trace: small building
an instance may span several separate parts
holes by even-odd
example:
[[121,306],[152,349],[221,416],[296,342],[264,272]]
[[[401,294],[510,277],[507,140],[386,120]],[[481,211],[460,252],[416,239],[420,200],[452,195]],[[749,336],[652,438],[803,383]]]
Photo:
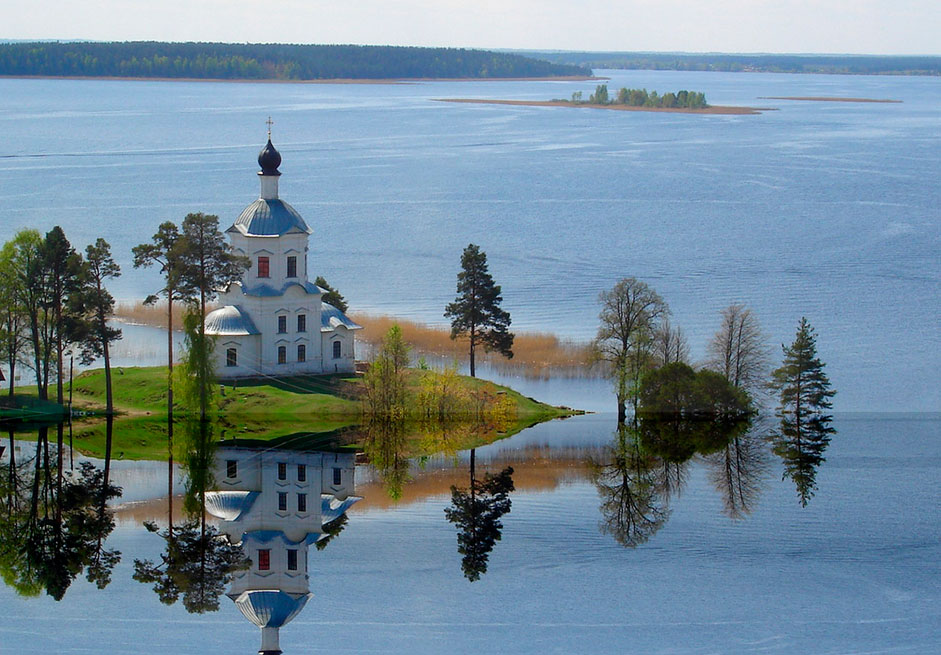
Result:
[[350,506],[360,500],[354,493],[355,454],[349,453],[312,452],[277,449],[260,450],[227,446],[216,452],[213,474],[217,489],[206,493],[206,510],[222,521],[220,529],[233,544],[240,544],[244,553],[252,562],[250,569],[235,573],[227,594],[246,618],[261,629],[260,655],[280,654],[279,630],[301,611],[312,596],[308,568],[309,547],[326,537],[325,527],[342,517]]
[[230,282],[219,294],[220,308],[205,316],[206,333],[216,337],[215,356],[217,376],[222,379],[262,376],[353,372],[355,367],[355,331],[361,328],[338,309],[321,299],[325,291],[308,280],[309,238],[313,231],[293,207],[279,198],[281,156],[272,144],[269,131],[268,142],[258,156],[260,197],[244,209],[226,233],[234,253],[248,258],[251,264],[240,280]]

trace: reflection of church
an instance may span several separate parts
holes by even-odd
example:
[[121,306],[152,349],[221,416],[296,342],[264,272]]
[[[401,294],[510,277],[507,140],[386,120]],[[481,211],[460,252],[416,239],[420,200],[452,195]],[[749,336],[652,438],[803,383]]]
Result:
[[261,655],[279,654],[279,629],[297,616],[312,595],[309,590],[308,548],[325,537],[324,526],[338,519],[360,498],[353,495],[355,463],[353,453],[306,452],[274,449],[259,450],[231,447],[217,450],[214,471],[217,489],[206,494],[207,511],[222,520],[221,529],[233,544],[241,544],[244,553],[252,562],[251,567],[234,575],[228,594],[245,617],[261,629]]
[[220,308],[208,314],[205,320],[207,333],[216,336],[216,373],[221,378],[350,372],[354,369],[354,332],[361,328],[338,309],[322,301],[324,290],[308,280],[308,240],[312,230],[294,208],[279,198],[278,184],[280,175],[281,156],[271,143],[270,132],[268,142],[258,156],[260,187],[260,197],[244,209],[231,227],[225,230],[234,253],[249,258],[251,263],[240,281],[233,281],[219,295]]

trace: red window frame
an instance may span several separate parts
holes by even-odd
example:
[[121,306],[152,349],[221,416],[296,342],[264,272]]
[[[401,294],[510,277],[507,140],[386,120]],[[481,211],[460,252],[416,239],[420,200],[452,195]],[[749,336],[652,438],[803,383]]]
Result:
[[270,277],[270,264],[269,257],[265,256],[259,256],[257,262],[257,277],[262,278],[266,278]]

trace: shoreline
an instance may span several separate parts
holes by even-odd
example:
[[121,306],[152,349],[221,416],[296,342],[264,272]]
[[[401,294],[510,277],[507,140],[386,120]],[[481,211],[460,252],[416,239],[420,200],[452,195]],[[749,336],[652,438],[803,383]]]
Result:
[[836,97],[814,96],[762,96],[758,99],[790,100],[793,101],[830,102],[868,103],[903,103],[903,100],[862,98],[852,97]]
[[602,109],[620,111],[633,111],[696,114],[727,115],[756,115],[768,111],[777,111],[777,108],[763,107],[725,106],[712,106],[701,109],[654,107],[642,107],[628,105],[610,104],[573,103],[568,101],[560,100],[539,101],[459,98],[439,98],[434,100],[440,102],[445,102],[471,104],[488,104],[539,107],[560,107]]
[[469,82],[492,81],[586,81],[607,80],[609,77],[581,76],[485,78],[481,77],[469,78],[341,78],[296,80],[265,78],[261,79],[243,78],[138,77],[128,76],[56,76],[34,75],[0,75],[0,79],[57,80],[79,80],[83,81],[184,82],[298,84],[386,84],[393,85],[426,82]]

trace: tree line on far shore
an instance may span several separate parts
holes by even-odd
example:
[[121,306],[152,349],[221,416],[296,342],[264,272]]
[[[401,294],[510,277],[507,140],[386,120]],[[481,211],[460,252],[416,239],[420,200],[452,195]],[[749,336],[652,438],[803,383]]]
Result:
[[851,55],[769,54],[606,52],[570,52],[527,52],[528,55],[556,63],[564,63],[600,69],[706,71],[835,74],[894,75],[941,75],[941,55]]
[[572,93],[571,100],[561,100],[575,104],[609,105],[620,105],[637,107],[670,108],[703,109],[709,107],[704,94],[700,92],[681,90],[674,92],[667,92],[661,96],[656,90],[649,92],[645,89],[621,88],[615,96],[611,96],[606,84],[596,85],[596,91],[585,102],[582,91]]
[[199,43],[147,42],[36,42],[0,44],[0,75],[225,79],[272,79],[285,80],[429,78],[492,78],[590,76],[591,70],[580,66],[552,63],[515,54],[452,48],[338,45]]

